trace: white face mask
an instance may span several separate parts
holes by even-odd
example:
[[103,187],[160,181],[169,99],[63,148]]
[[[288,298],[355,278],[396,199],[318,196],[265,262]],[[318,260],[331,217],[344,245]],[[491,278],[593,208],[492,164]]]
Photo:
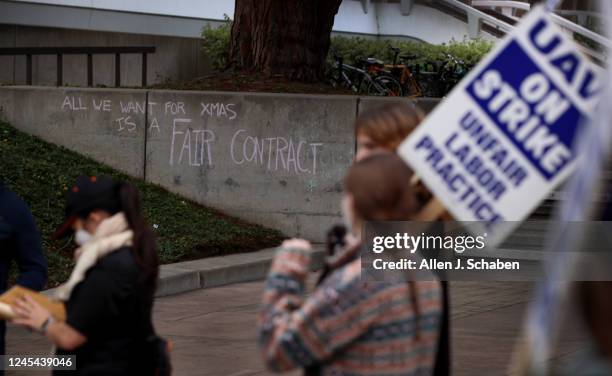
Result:
[[81,229],[75,232],[74,239],[75,243],[80,246],[84,245],[86,243],[91,240],[92,236],[90,233],[85,230]]

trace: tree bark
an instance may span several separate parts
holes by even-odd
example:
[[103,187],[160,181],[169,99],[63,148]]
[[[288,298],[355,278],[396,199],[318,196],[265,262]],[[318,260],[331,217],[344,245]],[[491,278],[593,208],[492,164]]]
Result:
[[330,36],[335,16],[342,0],[236,0],[234,18],[231,33],[230,66],[236,69],[261,73],[267,77],[280,75],[292,80],[310,82],[322,80],[324,76],[325,61],[330,45]]

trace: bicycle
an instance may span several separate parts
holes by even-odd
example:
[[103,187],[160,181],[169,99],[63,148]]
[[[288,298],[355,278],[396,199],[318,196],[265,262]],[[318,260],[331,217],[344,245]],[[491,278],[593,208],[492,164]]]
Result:
[[467,64],[462,60],[458,59],[451,54],[445,53],[447,63],[443,67],[441,77],[441,81],[444,85],[443,89],[445,94],[451,91],[454,86],[468,73],[471,68],[471,66]]
[[[412,98],[423,96],[423,90],[409,66],[406,62],[412,60],[416,59],[416,55],[400,55],[400,48],[390,47],[394,54],[392,65],[385,65],[385,68],[389,70],[393,76],[401,83],[403,95]],[[402,63],[398,64],[398,56],[401,62]]]
[[378,96],[402,96],[402,90],[401,85],[395,78],[391,76],[389,72],[384,70],[384,64],[378,60],[371,58],[363,59],[359,61],[363,66],[363,68],[343,63],[343,57],[333,54],[334,62],[334,66],[332,71],[331,82],[334,87],[340,86],[348,88],[352,90],[356,93]]
[[416,74],[426,96],[437,97],[445,97],[452,89],[470,70],[471,66],[460,60],[448,53],[444,53],[442,58],[438,60],[429,61],[424,64],[424,69],[417,68]]

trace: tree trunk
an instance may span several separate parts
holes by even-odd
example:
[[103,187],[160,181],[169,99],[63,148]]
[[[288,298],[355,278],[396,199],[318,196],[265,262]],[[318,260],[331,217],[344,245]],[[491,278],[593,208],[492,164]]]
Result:
[[267,77],[280,75],[292,80],[310,82],[324,79],[325,60],[330,46],[330,35],[335,15],[342,0],[236,0],[234,19],[231,33],[230,66],[242,70],[262,73]]

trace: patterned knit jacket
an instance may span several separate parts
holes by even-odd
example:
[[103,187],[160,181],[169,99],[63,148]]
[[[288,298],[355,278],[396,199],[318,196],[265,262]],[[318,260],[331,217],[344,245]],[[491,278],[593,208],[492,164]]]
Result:
[[438,340],[441,314],[441,292],[439,281],[397,282],[374,282],[361,278],[361,260],[357,256],[358,248],[343,251],[342,256],[327,262],[334,270],[315,290],[310,297],[305,297],[305,281],[310,261],[309,251],[280,247],[277,252],[267,279],[259,321],[259,342],[264,360],[272,371],[284,371],[299,367],[317,366],[320,373],[326,375],[432,375]]

